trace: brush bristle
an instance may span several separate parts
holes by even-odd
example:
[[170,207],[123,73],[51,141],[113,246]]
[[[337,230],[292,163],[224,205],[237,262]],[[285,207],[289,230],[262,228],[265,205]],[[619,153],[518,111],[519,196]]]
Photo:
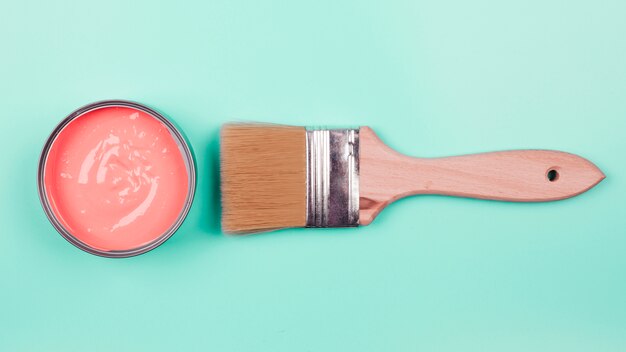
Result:
[[227,233],[244,233],[259,232],[288,227],[302,227],[306,225],[306,130],[302,127],[255,124],[226,124],[221,129],[221,182],[222,204],[222,230]]

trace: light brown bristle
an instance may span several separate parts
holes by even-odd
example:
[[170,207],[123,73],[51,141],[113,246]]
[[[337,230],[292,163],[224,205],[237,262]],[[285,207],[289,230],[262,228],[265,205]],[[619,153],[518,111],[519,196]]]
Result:
[[306,223],[306,131],[304,127],[256,124],[226,124],[221,129],[221,182],[222,204],[222,230],[227,233],[244,233],[257,232],[289,227],[304,227]]

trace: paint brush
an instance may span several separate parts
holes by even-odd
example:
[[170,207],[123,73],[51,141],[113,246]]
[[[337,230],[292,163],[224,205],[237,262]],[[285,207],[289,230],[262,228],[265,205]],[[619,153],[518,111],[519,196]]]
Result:
[[517,202],[539,202],[565,199],[587,191],[606,177],[593,163],[577,155],[553,150],[514,150],[438,158],[419,158],[406,156],[393,150],[382,142],[371,128],[313,130],[302,127],[260,124],[225,124],[221,131],[221,165],[222,227],[225,233],[251,233],[290,227],[346,227],[370,224],[382,209],[393,201],[410,195],[433,194]]

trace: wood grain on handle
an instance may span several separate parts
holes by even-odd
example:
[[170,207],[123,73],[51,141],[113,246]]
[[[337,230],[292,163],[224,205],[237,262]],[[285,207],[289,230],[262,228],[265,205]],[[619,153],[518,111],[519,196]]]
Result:
[[399,153],[386,146],[369,127],[360,127],[360,225],[368,225],[384,207],[396,200],[410,195],[421,194],[435,194],[497,200],[523,202],[538,202],[565,199],[579,194],[593,187],[606,176],[591,162],[574,154],[556,151],[542,150],[521,150],[496,152],[441,158],[414,158]]

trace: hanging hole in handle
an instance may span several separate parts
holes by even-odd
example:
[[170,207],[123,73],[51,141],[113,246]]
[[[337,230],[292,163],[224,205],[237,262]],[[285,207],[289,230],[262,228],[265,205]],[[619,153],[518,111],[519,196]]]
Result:
[[550,169],[547,173],[546,176],[548,180],[548,181],[553,182],[557,181],[559,177],[559,175],[558,171],[554,169]]

